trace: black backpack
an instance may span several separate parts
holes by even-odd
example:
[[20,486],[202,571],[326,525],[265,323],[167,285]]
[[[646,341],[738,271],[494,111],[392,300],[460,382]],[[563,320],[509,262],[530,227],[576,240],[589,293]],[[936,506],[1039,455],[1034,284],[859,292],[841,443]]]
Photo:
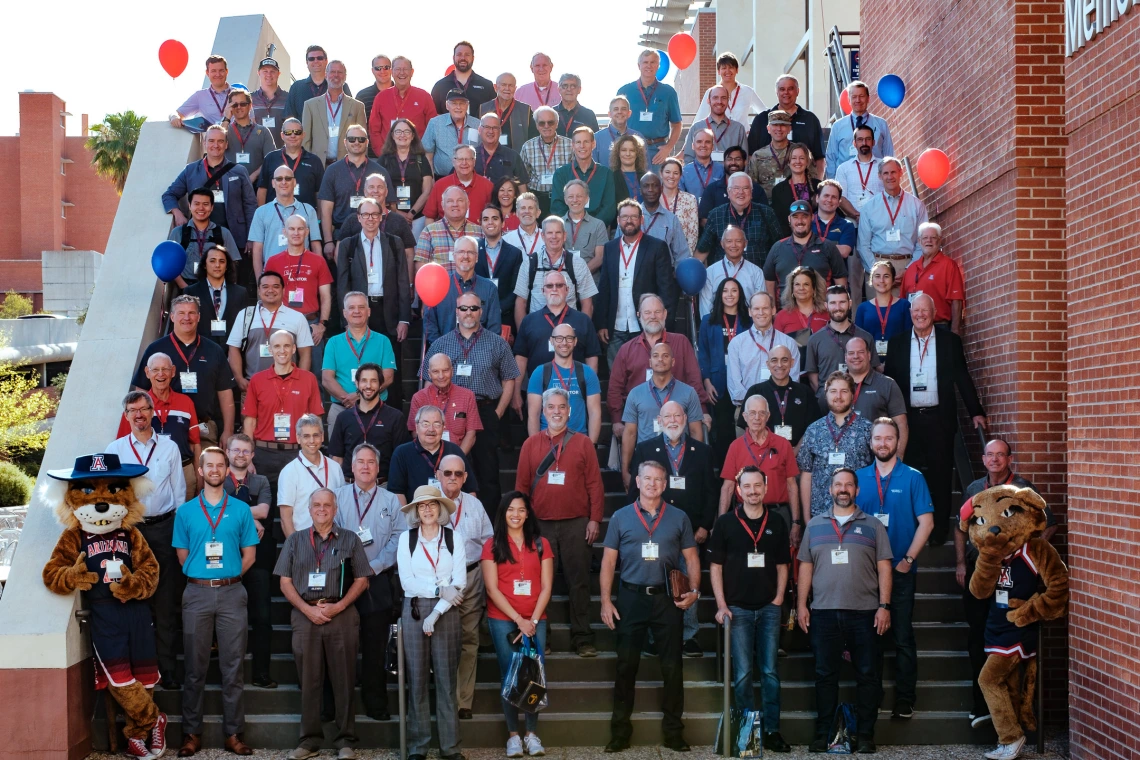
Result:
[[[454,554],[454,538],[452,528],[444,526],[443,528],[445,545],[450,554]],[[418,543],[418,535],[419,531],[418,526],[409,529],[409,554],[413,554]]]
[[[208,241],[218,247],[225,248],[224,240],[221,226],[215,224],[212,230],[209,231]],[[191,242],[192,228],[192,222],[189,222],[182,226],[180,245],[186,250]],[[204,256],[204,252],[199,251],[199,256]],[[233,254],[237,252],[227,252]]]
[[[581,362],[574,361],[574,373],[578,384],[581,397],[585,400],[587,392],[586,389],[586,378],[584,370],[584,366]],[[553,362],[549,362],[543,365],[542,385],[543,393],[548,388],[553,372]]]
[[[529,275],[527,303],[527,308],[528,314],[531,310],[531,303],[533,296],[533,287],[538,270],[538,263],[539,259],[538,254],[534,252],[527,254],[529,265]],[[564,265],[562,271],[569,279],[575,291],[575,297],[578,298],[578,288],[574,263],[575,254],[573,254],[568,251],[563,251],[563,258]],[[556,270],[544,270],[547,272]],[[580,298],[578,301],[580,305]]]

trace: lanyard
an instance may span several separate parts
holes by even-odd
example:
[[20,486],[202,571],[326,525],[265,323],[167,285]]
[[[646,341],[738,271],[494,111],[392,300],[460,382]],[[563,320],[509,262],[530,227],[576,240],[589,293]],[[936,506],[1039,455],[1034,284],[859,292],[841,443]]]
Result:
[[216,532],[224,515],[225,510],[228,503],[228,494],[223,493],[223,498],[217,521],[211,520],[206,505],[203,493],[199,493],[199,500],[201,508],[211,529],[211,541],[216,540]]
[[[644,229],[643,232],[647,234],[651,231],[656,222],[661,216],[655,212],[652,213],[652,218],[649,223]],[[668,229],[666,225],[665,237],[661,238],[663,240],[667,239],[668,235]],[[644,224],[644,217],[643,222]]]
[[379,486],[374,486],[372,494],[363,512],[360,511],[359,489],[355,487],[353,489],[354,500],[358,517],[358,522],[363,528],[363,521],[369,512],[379,490]]
[[660,198],[662,205],[664,205],[666,209],[672,213],[676,214],[677,205],[679,201],[680,191],[675,194],[671,209],[667,192],[663,190]]
[[[554,456],[554,470],[559,471],[560,456],[563,451],[567,441],[570,436],[570,432],[565,430],[561,441],[556,446],[552,436],[550,439],[550,449]],[[558,365],[554,365],[556,370]],[[559,376],[559,380],[561,381],[561,376]]]
[[888,294],[889,302],[885,310],[881,310],[877,301],[872,301],[880,324],[882,339],[887,339],[887,324],[891,308],[895,302],[892,296]]
[[890,222],[893,229],[897,218],[901,212],[902,207],[905,196],[905,191],[900,190],[898,204],[894,213],[892,214],[889,206],[887,193],[883,193],[883,199],[884,205],[887,211]]
[[537,100],[543,105],[548,105],[553,94],[553,87],[549,84],[546,89],[546,96],[544,99],[536,81],[532,85],[535,92],[536,101]]
[[329,468],[328,463],[328,458],[322,455],[322,458],[324,466],[324,483],[315,475],[312,469],[307,466],[302,454],[298,454],[298,459],[301,460],[303,468],[318,485],[319,487],[326,488],[328,487],[329,477],[328,472]]
[[927,337],[925,341],[921,338],[915,335],[915,339],[919,344],[920,350],[919,367],[921,368],[924,364],[925,357],[928,351],[929,343],[933,336],[933,331],[930,336]]
[[[301,163],[304,153],[303,148],[298,154],[295,160],[290,168],[295,174]],[[289,158],[284,148],[283,148],[281,153],[283,165],[288,165]]]
[[835,450],[839,451],[839,446],[845,434],[852,426],[855,414],[849,414],[842,427],[836,428],[833,421],[833,416],[830,414],[825,418],[829,433],[833,440]]
[[853,411],[855,404],[857,404],[859,396],[867,378],[864,378],[864,381],[857,382],[853,397],[852,406]]
[[783,398],[781,398],[778,391],[773,388],[773,393],[777,401],[777,403],[780,413],[780,424],[785,424],[787,406],[790,395],[791,387],[789,383],[788,387],[785,391]]
[[350,161],[347,155],[344,160],[349,173],[350,177],[354,181],[355,193],[359,195],[361,184],[367,172],[367,159],[360,169],[359,177],[356,173],[354,164]]
[[571,134],[574,122],[574,117],[580,107],[576,105],[573,110],[565,112],[567,114],[568,118],[567,124],[565,130],[565,134]]
[[[152,389],[147,391],[148,396],[151,398],[155,416],[159,419],[160,427],[158,432],[165,433],[164,429],[168,418],[171,407],[169,402],[164,403],[156,397]],[[160,404],[166,407],[161,412],[159,408]]]
[[790,150],[785,148],[784,160],[782,164],[777,156],[774,146],[770,143],[768,146],[773,160],[781,173],[785,171],[788,162]]
[[323,558],[332,541],[333,536],[331,530],[329,539],[322,539],[323,546],[324,545],[319,554],[317,554],[316,543],[314,538],[315,532],[315,527],[310,527],[310,541],[313,551],[316,556],[316,568],[317,572],[320,572]]
[[730,111],[734,109],[741,92],[742,88],[739,84],[736,86],[732,101],[729,107]]
[[[455,273],[452,272],[451,279],[456,289],[457,297],[470,291],[467,288],[473,289],[476,283],[474,274],[472,275],[472,279],[469,281],[465,281],[456,276]],[[469,286],[465,287],[465,286],[469,282]]]
[[651,529],[641,513],[642,509],[639,498],[635,502],[635,511],[639,520],[648,533],[649,541],[652,542],[652,537],[662,518],[667,506],[666,502],[662,502],[655,521]]
[[856,161],[856,167],[858,174],[860,183],[863,190],[866,191],[870,179],[874,168],[875,161],[873,158],[869,165],[867,174],[865,179],[862,172],[861,163],[862,162]]
[[621,250],[620,249],[623,269],[628,271],[632,263],[641,240],[644,233],[639,232],[635,240],[630,248],[629,256],[627,257],[624,250],[625,246],[625,240],[622,241]]
[[[527,251],[528,255],[533,254],[535,251],[539,237],[539,233],[536,227],[532,241],[532,243]],[[525,231],[520,228],[518,231],[520,242],[525,248]]]
[[718,135],[717,130],[711,121],[711,117],[706,117],[705,121],[707,126],[714,134],[715,145],[719,147],[720,142],[729,126],[727,120],[722,124],[723,128]]
[[576,244],[576,239],[584,222],[584,218],[580,221],[576,223],[568,214],[567,219],[570,225],[572,238],[571,245],[571,250],[578,250]]
[[408,158],[401,161],[397,156],[396,162],[400,173],[400,184],[402,185],[406,184],[406,170],[411,160],[411,155],[409,154]]
[[462,500],[464,495],[460,492],[455,500],[456,506],[456,512],[452,520],[451,524],[453,528],[457,528],[461,520],[463,508]]
[[207,175],[205,183],[206,187],[216,186],[220,188],[220,178],[227,173],[226,168],[227,164],[224,159],[216,168],[217,172],[216,175],[209,165],[208,158],[203,158],[203,166]]
[[738,217],[734,208],[729,203],[729,210],[730,216],[734,224],[743,230],[748,231],[745,225],[751,212],[751,205],[749,208],[744,214]]
[[757,339],[754,328],[750,327],[748,332],[752,339],[758,350],[762,352],[766,355],[769,355],[771,349],[773,348],[776,331],[773,327],[770,338],[769,345],[766,349]]
[[561,386],[570,394],[570,381],[574,378],[573,371],[564,379],[560,368],[556,362],[551,363],[555,375]]
[[827,326],[828,334],[836,345],[845,350],[847,342],[842,336],[848,331],[845,330],[841,333],[833,328],[829,323]]
[[884,487],[884,482],[879,474],[876,466],[876,484],[878,488],[878,495],[880,507],[880,512],[885,511],[885,497],[889,490],[890,481],[893,476],[894,469],[887,475]]
[[146,458],[145,462],[140,458],[138,453],[135,448],[133,435],[129,438],[128,442],[137,461],[144,466],[149,466],[149,463],[157,447],[157,441],[152,438],[149,452]]
[[354,414],[365,440],[367,440],[367,435],[370,429],[376,425],[379,419],[379,412],[383,405],[383,401],[379,401],[371,419],[366,426],[356,406],[353,407]]
[[724,326],[724,336],[729,341],[733,340],[736,336],[740,320],[739,314],[736,314],[733,325],[730,327],[727,315],[722,315]]
[[329,116],[330,116],[330,123],[336,123],[342,106],[343,106],[343,96],[339,97],[337,103],[336,108],[334,111],[331,98],[327,95],[327,89],[325,93],[325,98]]
[[268,326],[265,325],[264,316],[265,307],[259,307],[258,313],[264,330],[266,334],[267,343],[269,337],[272,333],[272,329],[280,308],[272,313],[272,317]]
[[[753,444],[761,448],[767,440],[768,434],[767,427],[762,430],[764,437],[763,441],[757,442],[752,441],[751,432],[745,432],[746,442],[745,449],[755,464],[758,469],[763,469],[763,462],[764,456],[762,451],[758,458],[753,450]],[[775,457],[775,451],[771,449],[771,456]]]
[[802,267],[804,259],[812,242],[811,236],[803,246],[796,242],[794,235],[788,240],[791,244],[793,254],[795,257],[797,262],[797,266]]
[[[274,379],[280,381],[280,384],[274,384],[274,390],[279,402],[281,411],[284,412],[286,408],[286,399],[289,394],[282,395],[282,391],[286,389],[286,385],[292,378],[292,369],[289,374],[283,377],[279,376],[274,373]],[[293,435],[291,430],[291,436]]]
[[633,182],[628,175],[632,173],[637,174],[634,172],[622,172],[624,182],[626,184],[629,197],[639,200],[641,198],[639,186],[635,177]]
[[175,337],[173,333],[170,334],[171,341],[175,349],[187,368],[187,371],[190,371],[190,365],[195,357],[201,342],[201,336],[197,336],[193,351],[191,351],[189,357],[183,352],[178,340]]
[[544,314],[544,318],[553,329],[563,323],[569,311],[565,306],[557,322],[551,320],[548,307],[546,310],[548,312]]
[[366,327],[366,333],[360,346],[359,352],[355,347],[351,332],[347,331],[345,334],[346,340],[353,354],[357,361],[358,365],[362,362],[363,356],[372,331]]
[[546,169],[549,171],[551,168],[557,145],[557,135],[550,145],[550,151],[549,155],[546,159]]
[[438,469],[444,453],[444,447],[441,442],[439,450],[434,463],[432,461],[432,455],[425,450],[421,448],[419,452],[420,454],[432,468],[433,475]]
[[199,230],[196,226],[192,228],[194,233],[199,255],[203,258],[205,258],[206,249],[205,247],[209,239],[209,223],[207,223],[207,230]]
[[[482,153],[482,162],[483,170],[481,175],[489,178],[490,164],[497,150],[497,143],[495,150],[489,151],[481,144],[477,150],[477,157],[480,150]],[[476,169],[476,173],[480,173],[478,163],[477,161]]]
[[457,336],[459,344],[463,354],[464,363],[466,363],[469,355],[480,338],[482,331],[482,327],[480,326],[470,340],[466,341],[459,332],[457,328]]
[[813,225],[816,236],[821,239],[827,239],[831,227],[838,215],[833,215],[832,219],[828,223],[821,233],[819,226],[820,218],[817,214],[814,218]]
[[459,237],[463,235],[466,231],[467,222],[464,221],[457,234],[451,227],[448,221],[444,220],[444,229],[451,241],[451,246],[453,248]]
[[572,173],[574,177],[587,183],[588,185],[597,171],[598,165],[596,162],[591,161],[591,168],[589,173],[586,177],[582,177],[579,171],[579,168],[576,162],[571,165]]
[[436,560],[432,559],[426,547],[427,542],[419,542],[424,555],[427,559],[433,571],[433,579],[438,580],[437,571],[437,564],[442,552],[443,534],[443,527],[439,525],[439,538],[437,541],[437,549]]
[[637,86],[642,99],[645,105],[645,110],[650,111],[650,105],[656,92],[657,86],[656,81],[648,90],[644,88],[639,78],[637,82]]
[[492,277],[496,277],[502,250],[501,244],[494,247],[494,255],[492,258],[492,248],[486,245],[485,238],[481,243],[483,253],[487,256]]
[[248,127],[246,135],[242,136],[241,126],[235,122],[232,125],[242,151],[244,152],[246,141],[253,130],[255,125],[251,123]]
[[668,402],[675,387],[676,379],[672,379],[665,388],[665,395],[663,401],[655,385],[651,380],[649,383],[650,389],[655,401],[660,409],[664,404]]
[[456,131],[456,135],[457,145],[463,144],[463,131],[466,126],[466,118],[462,123],[458,124],[453,124]]
[[674,459],[669,449],[668,441],[666,440],[667,455],[673,470],[674,475],[679,475],[681,465],[685,455],[685,441],[683,436],[679,448],[680,448],[679,455]]
[[765,510],[761,525],[758,533],[754,534],[741,515],[741,510],[737,509],[736,514],[738,520],[753,543],[754,552],[758,552],[758,544],[764,533],[770,512]]
[[838,540],[838,549],[842,552],[842,544],[848,528],[852,523],[854,519],[849,519],[844,525],[842,531],[841,531],[835,518],[832,518],[832,526]]
[[207,90],[220,113],[224,115],[225,105],[228,101],[228,97],[232,89],[228,87],[222,95],[222,99],[220,103],[212,87],[206,89]]
[[711,175],[713,172],[714,164],[710,161],[704,178],[701,177],[701,171],[699,163],[695,162],[692,164],[694,172],[701,185],[702,190],[706,189],[708,184],[711,179]]
[[501,124],[507,123],[516,105],[516,101],[512,99],[511,106],[504,111],[499,106],[498,98],[496,99],[494,105],[496,114],[499,118]]

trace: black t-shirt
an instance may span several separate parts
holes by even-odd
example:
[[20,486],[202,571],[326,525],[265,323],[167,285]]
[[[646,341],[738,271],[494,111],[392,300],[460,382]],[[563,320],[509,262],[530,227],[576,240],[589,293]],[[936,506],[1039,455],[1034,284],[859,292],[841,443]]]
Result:
[[367,441],[381,451],[377,479],[382,483],[387,481],[392,453],[396,447],[411,440],[404,414],[395,407],[383,403],[378,408],[362,414],[357,408],[342,410],[336,418],[329,438],[328,451],[330,456],[342,458],[342,471],[347,482],[352,482],[352,454],[356,446],[365,441],[365,434],[360,425],[367,429]]
[[287,163],[293,171],[296,180],[295,193],[297,199],[317,209],[317,196],[324,174],[324,161],[312,153],[303,149],[299,162],[285,156],[283,147],[268,154],[263,161],[262,170],[258,178],[258,187],[266,190],[267,201],[272,202],[276,195],[272,180],[274,172],[281,166]]
[[577,339],[573,357],[576,361],[583,362],[588,358],[600,356],[601,352],[600,344],[590,318],[578,310],[565,307],[563,321],[553,317],[546,306],[540,310],[526,315],[519,327],[513,351],[516,356],[524,356],[528,359],[527,371],[529,376],[521,381],[525,384],[534,368],[554,360],[554,354],[550,349],[550,339],[555,325],[562,323],[569,324],[575,331]]
[[[418,200],[423,191],[423,178],[433,176],[433,170],[425,154],[409,154],[408,162],[401,167],[401,162],[396,154],[384,154],[377,158],[378,163],[387,170],[392,178],[394,184],[389,185],[387,194],[386,201],[391,208],[400,208],[408,211]],[[409,188],[410,197],[406,199],[398,198],[397,187],[406,184]],[[408,208],[404,209],[398,204],[403,200],[407,201]],[[423,215],[417,212],[417,216]]]
[[[145,349],[132,385],[144,390],[150,390],[151,384],[145,373],[146,363],[153,354],[162,353],[169,356],[176,370],[170,386],[173,390],[188,395],[192,400],[200,423],[212,420],[221,425],[222,419],[217,393],[226,390],[232,390],[236,384],[224,349],[212,340],[197,338],[197,346],[193,343],[187,346],[176,339],[173,332],[153,342]],[[197,392],[188,392],[183,388],[182,373],[188,371],[187,360],[191,365],[190,369],[197,373]]]
[[[777,426],[786,424],[792,427],[791,446],[797,445],[809,425],[821,417],[819,406],[808,385],[790,380],[787,387],[778,387],[770,378],[748,388],[744,396],[745,402],[753,395],[761,395],[768,401],[770,414],[767,425],[768,429],[775,434]],[[737,427],[744,429],[748,426],[742,413],[737,422]],[[785,409],[781,412],[781,400]]]
[[[824,147],[822,141],[822,129],[819,120],[814,113],[796,105],[797,109],[793,117],[792,128],[788,138],[791,142],[804,143],[809,147],[815,160],[824,158]],[[748,150],[750,155],[770,143],[771,138],[767,130],[768,116],[771,111],[780,109],[778,102],[775,106],[759,114],[753,119],[748,136]]]
[[[766,510],[767,521],[750,519],[739,508],[718,517],[710,539],[710,561],[723,566],[724,594],[727,605],[750,610],[757,610],[775,601],[777,586],[777,565],[791,563],[788,528],[780,514]],[[754,545],[738,518],[739,513],[754,535],[760,534],[755,550],[764,555],[764,568],[748,568],[748,555],[754,551]]]

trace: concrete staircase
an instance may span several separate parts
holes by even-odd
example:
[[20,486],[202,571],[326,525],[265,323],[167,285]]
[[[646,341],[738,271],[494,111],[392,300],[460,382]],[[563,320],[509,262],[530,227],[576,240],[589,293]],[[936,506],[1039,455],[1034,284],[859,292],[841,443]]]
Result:
[[[991,724],[972,730],[966,717],[972,703],[966,635],[954,566],[953,546],[924,551],[919,574],[915,616],[919,655],[918,703],[912,721],[891,721],[885,712],[876,726],[876,739],[883,744],[941,744],[994,743]],[[548,612],[550,652],[546,664],[551,706],[541,714],[540,734],[546,746],[603,746],[609,739],[609,722],[616,665],[614,634],[601,623],[597,574],[592,577],[592,613],[600,656],[585,660],[570,652],[567,589],[559,573]],[[274,691],[249,686],[249,661],[246,666],[246,741],[255,748],[293,748],[298,738],[300,694],[290,648],[289,603],[279,595],[273,599],[272,678],[280,684]],[[684,659],[686,703],[685,736],[693,745],[712,745],[722,706],[722,688],[717,653],[723,634],[714,621],[715,604],[705,569],[699,610],[703,658]],[[783,639],[788,655],[779,661],[782,689],[781,732],[791,744],[806,745],[814,733],[814,663],[806,637],[797,630]],[[479,658],[473,720],[460,722],[465,747],[502,747],[507,736],[500,709],[498,665],[485,632]],[[643,657],[639,674],[633,740],[634,744],[659,745],[661,676],[657,658]],[[365,716],[357,695],[357,731],[362,747],[399,747],[398,719],[380,723]],[[206,694],[205,746],[222,745],[220,675],[213,661]],[[181,692],[168,692],[156,688],[155,699],[171,720],[170,742],[176,746],[180,738]],[[501,484],[504,491],[513,488],[519,444],[526,432],[517,424],[510,432],[516,448],[501,455]],[[604,536],[610,514],[626,503],[618,472],[602,472],[606,488]],[[404,343],[406,399],[416,388],[415,372],[419,359],[420,344],[417,338]],[[894,652],[888,640],[884,666],[885,710],[894,703]],[[96,706],[94,736],[97,747],[106,747],[107,737],[103,708]],[[854,673],[849,669],[841,687],[841,700],[854,701]],[[609,422],[604,423],[598,455],[603,466],[608,456]],[[393,677],[389,697],[390,711],[397,714],[397,695]],[[602,551],[600,543],[593,548],[599,562]]]

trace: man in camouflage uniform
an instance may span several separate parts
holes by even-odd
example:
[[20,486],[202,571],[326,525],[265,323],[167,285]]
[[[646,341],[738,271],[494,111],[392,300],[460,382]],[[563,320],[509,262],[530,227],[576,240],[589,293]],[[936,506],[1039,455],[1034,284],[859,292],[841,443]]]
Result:
[[783,111],[777,110],[770,113],[767,128],[771,138],[769,145],[759,149],[752,154],[747,167],[747,173],[756,183],[762,187],[769,198],[771,198],[774,185],[781,179],[790,177],[790,168],[788,164],[788,152],[790,143],[788,139],[792,124],[791,116]]

